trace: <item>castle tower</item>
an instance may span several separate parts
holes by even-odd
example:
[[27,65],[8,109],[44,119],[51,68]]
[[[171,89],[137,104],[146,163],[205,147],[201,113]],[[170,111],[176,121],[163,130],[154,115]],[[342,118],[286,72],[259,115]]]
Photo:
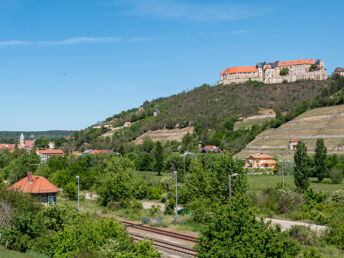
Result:
[[25,145],[25,141],[23,133],[22,133],[20,137],[20,146],[22,149]]

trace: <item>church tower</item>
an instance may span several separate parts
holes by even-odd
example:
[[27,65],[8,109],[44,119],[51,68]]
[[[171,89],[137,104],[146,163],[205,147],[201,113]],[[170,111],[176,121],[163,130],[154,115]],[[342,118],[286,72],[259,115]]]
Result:
[[20,137],[20,147],[23,148],[24,148],[25,144],[25,142],[23,132]]

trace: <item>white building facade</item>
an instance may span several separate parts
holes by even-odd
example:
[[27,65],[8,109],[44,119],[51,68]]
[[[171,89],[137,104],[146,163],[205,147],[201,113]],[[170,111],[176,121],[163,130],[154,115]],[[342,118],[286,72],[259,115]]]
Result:
[[[303,59],[299,60],[287,61],[263,62],[259,63],[255,66],[232,67],[228,68],[220,73],[220,79],[219,84],[226,84],[246,82],[246,81],[251,80],[259,81],[267,84],[287,82],[291,82],[299,80],[323,80],[327,79],[327,71],[322,60],[308,59]],[[284,71],[286,74],[282,75]]]

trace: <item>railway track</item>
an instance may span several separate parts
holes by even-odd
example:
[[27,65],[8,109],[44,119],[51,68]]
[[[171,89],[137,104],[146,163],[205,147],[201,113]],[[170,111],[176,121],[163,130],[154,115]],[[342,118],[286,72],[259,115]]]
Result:
[[150,227],[145,225],[122,221],[122,222],[126,227],[130,227],[153,233],[171,237],[195,243],[197,243],[197,238],[183,234],[178,233],[164,230]]
[[129,234],[131,235],[134,241],[138,241],[145,240],[145,239],[153,241],[152,245],[158,249],[158,250],[169,253],[181,255],[183,257],[195,257],[198,253],[199,252],[193,249],[192,248],[177,244],[167,241],[145,236],[135,233],[130,232]]
[[[149,236],[135,232],[127,231],[132,237],[134,241],[138,241],[146,239],[153,241],[153,245],[159,250],[166,253],[175,254],[179,255],[182,257],[195,257],[199,252],[190,247],[176,243],[171,241],[163,240],[160,238]],[[196,237],[191,236],[179,233],[150,227],[145,225],[124,221],[121,222],[128,228],[138,229],[139,230],[148,233],[152,233],[158,235],[172,238],[189,242],[194,244],[198,243]]]

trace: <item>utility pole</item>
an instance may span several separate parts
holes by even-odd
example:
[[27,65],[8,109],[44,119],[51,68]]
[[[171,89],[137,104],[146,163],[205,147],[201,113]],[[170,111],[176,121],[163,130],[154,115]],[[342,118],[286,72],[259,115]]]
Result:
[[177,220],[178,216],[178,173],[175,169],[173,173],[176,175],[176,206],[175,217],[175,221]]
[[284,184],[285,181],[284,178],[284,158],[283,160],[281,155],[278,155],[276,156],[281,158],[282,168],[282,188],[284,189],[285,182]]
[[79,176],[76,176],[76,177],[78,181],[78,210],[80,210],[80,204],[79,191]]
[[238,175],[239,174],[235,173],[233,174],[228,174],[228,188],[229,200],[231,199],[232,195],[232,188],[231,183],[232,185],[231,180],[232,182],[232,177],[234,177]]
[[185,152],[183,156],[184,158],[184,181],[185,179],[186,170],[185,163]]

